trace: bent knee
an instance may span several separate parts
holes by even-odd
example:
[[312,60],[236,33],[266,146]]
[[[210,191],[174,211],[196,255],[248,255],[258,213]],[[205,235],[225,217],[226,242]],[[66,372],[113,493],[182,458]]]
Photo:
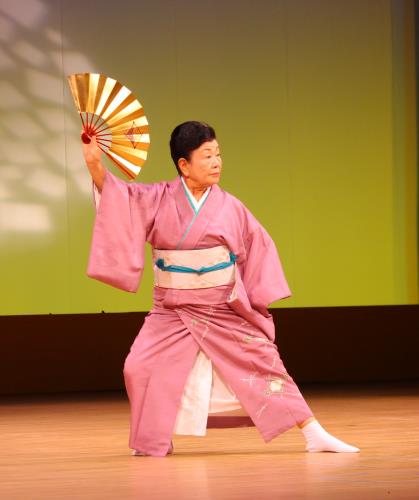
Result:
[[125,360],[123,370],[123,374],[126,381],[133,378],[137,378],[148,377],[150,373],[151,369],[150,363],[147,363],[146,360],[140,358],[130,353]]
[[138,369],[138,362],[136,363],[133,355],[129,353],[125,360],[123,369],[123,373],[125,378],[128,378],[134,375]]

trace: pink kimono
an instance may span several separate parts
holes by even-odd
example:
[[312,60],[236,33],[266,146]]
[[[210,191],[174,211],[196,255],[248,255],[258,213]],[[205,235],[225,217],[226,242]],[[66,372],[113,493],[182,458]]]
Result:
[[294,382],[285,369],[274,342],[275,327],[267,308],[273,301],[291,296],[274,243],[262,226],[238,199],[214,185],[200,210],[196,213],[191,206],[179,177],[172,181],[152,184],[126,183],[107,171],[105,181],[98,205],[87,275],[128,292],[135,292],[138,288],[144,265],[144,248],[147,241],[156,249],[173,250],[191,250],[226,246],[236,257],[234,283],[202,289],[178,289],[155,286],[153,308],[147,316],[126,360],[124,370],[125,381],[131,407],[130,447],[152,456],[165,456],[169,449],[188,379],[200,353],[210,360],[219,380],[245,411],[245,416],[210,416],[206,425],[229,427],[241,425],[255,425],[266,442],[311,417],[312,413]]

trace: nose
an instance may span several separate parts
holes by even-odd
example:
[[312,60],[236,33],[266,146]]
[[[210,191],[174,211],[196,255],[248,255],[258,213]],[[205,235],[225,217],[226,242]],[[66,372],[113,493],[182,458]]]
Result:
[[212,164],[212,169],[217,169],[221,168],[221,163],[222,165],[221,158],[217,157],[214,157]]

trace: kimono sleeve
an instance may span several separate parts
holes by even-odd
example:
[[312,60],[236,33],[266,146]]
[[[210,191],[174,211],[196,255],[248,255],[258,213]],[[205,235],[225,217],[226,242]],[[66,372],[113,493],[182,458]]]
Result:
[[161,192],[161,184],[150,184],[128,183],[118,178],[105,169],[105,179],[101,194],[93,183],[93,195],[96,212],[87,271],[88,276],[120,289],[130,292],[137,292],[144,268],[144,252],[147,230],[153,219],[158,208]]
[[251,216],[250,232],[244,241],[246,256],[242,272],[242,280],[251,306],[264,314],[267,308],[272,302],[289,297],[291,294],[277,250],[274,242],[267,232],[253,216]]

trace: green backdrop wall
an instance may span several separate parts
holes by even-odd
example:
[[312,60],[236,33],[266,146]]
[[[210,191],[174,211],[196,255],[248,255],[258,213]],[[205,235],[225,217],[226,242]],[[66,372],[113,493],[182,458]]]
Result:
[[68,73],[90,71],[113,76],[130,88],[143,104],[151,126],[150,156],[137,181],[152,182],[175,177],[168,150],[168,139],[173,126],[186,119],[206,120],[216,128],[224,160],[222,187],[239,197],[254,213],[275,239],[293,295],[277,307],[410,304],[418,302],[417,253],[417,188],[413,1],[395,0],[211,0],[118,0],[28,0],[20,1],[0,0],[0,252],[1,292],[0,315],[149,310],[151,303],[151,266],[145,274],[139,293],[134,296],[88,279],[85,274],[94,215],[89,175],[82,159],[79,136],[80,125],[65,78]]

